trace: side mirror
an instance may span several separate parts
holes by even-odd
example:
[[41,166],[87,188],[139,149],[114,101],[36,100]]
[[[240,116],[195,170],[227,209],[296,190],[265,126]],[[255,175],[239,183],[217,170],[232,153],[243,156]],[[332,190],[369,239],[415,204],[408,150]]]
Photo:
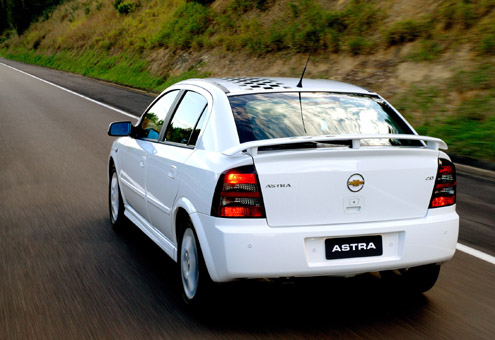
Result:
[[114,122],[109,125],[108,131],[108,135],[111,136],[121,137],[122,136],[129,136],[131,133],[132,129],[132,125],[130,121],[126,121],[124,122]]

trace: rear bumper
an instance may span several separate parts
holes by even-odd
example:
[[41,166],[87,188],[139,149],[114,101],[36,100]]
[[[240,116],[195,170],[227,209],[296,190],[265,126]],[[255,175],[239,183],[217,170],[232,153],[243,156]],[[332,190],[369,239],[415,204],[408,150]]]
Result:
[[[201,225],[198,234],[210,275],[214,281],[221,282],[244,278],[267,278],[317,276],[350,276],[362,273],[410,267],[433,263],[441,263],[449,260],[454,255],[458,237],[459,219],[454,206],[430,210],[425,218],[394,221],[318,226],[290,227],[269,227],[264,219],[225,219],[199,214],[195,218]],[[330,260],[325,259],[325,239],[335,237],[350,237],[382,234],[383,244],[383,255],[379,256]]]

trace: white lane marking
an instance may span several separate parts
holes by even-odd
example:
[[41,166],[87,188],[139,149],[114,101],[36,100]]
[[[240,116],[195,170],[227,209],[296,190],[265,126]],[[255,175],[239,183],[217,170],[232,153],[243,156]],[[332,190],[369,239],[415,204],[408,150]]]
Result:
[[38,80],[62,90],[72,94],[89,101],[104,107],[110,109],[123,115],[127,116],[131,118],[138,119],[136,116],[124,111],[114,107],[95,100],[83,95],[76,92],[43,79],[23,71],[6,64],[0,62],[0,65],[2,65],[16,71],[31,77]]
[[495,257],[475,249],[459,243],[457,243],[456,249],[478,258],[492,264],[495,264]]
[[[0,62],[0,64],[4,66],[36,79],[65,91],[107,108],[132,118],[138,119],[138,117],[126,112],[106,104],[100,102],[83,95],[58,85],[35,76],[21,70],[17,69],[13,67]],[[462,244],[458,243],[456,247],[457,250],[461,251],[483,260],[492,264],[495,264],[495,257],[475,249]]]

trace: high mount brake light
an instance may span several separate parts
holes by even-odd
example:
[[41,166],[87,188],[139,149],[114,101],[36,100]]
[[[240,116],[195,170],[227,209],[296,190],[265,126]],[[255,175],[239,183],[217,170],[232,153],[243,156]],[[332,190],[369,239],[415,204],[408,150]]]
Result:
[[217,217],[238,218],[265,218],[264,206],[258,179],[254,166],[246,166],[230,170],[221,175],[215,193],[212,206],[212,215]]
[[455,168],[454,164],[450,161],[445,159],[439,159],[439,165],[434,188],[429,208],[435,208],[448,206],[452,205],[456,203],[456,175]]

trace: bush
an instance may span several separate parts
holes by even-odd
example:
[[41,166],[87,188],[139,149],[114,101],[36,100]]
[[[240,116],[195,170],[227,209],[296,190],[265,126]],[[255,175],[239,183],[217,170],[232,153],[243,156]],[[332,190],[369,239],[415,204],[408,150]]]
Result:
[[348,43],[349,52],[354,55],[356,55],[365,54],[369,52],[371,45],[369,41],[364,38],[360,36],[352,38],[351,38]]
[[138,7],[141,6],[139,2],[120,0],[115,0],[113,5],[121,15],[126,15],[132,12]]
[[444,29],[451,29],[457,25],[461,25],[465,28],[469,28],[473,26],[478,18],[475,9],[474,5],[468,1],[464,0],[461,1],[457,0],[448,0],[440,6],[440,20],[442,20],[444,24]]
[[451,89],[460,93],[475,90],[486,90],[495,89],[495,64],[490,63],[479,65],[476,69],[470,70],[462,70],[457,72],[453,77],[449,87]]
[[194,2],[204,5],[209,5],[215,1],[216,0],[186,0],[189,2]]
[[440,96],[441,93],[439,88],[435,86],[425,86],[411,85],[410,88],[405,91],[403,95],[399,97],[393,105],[402,113],[409,117],[417,113],[427,119],[433,110],[439,106]]
[[495,55],[495,34],[485,34],[481,39],[479,50],[482,55]]
[[170,20],[165,23],[157,35],[152,40],[153,45],[166,46],[173,49],[185,49],[191,47],[192,43],[196,36],[203,34],[208,28],[213,19],[212,10],[205,6],[195,2],[185,2],[176,9]]
[[473,98],[463,101],[457,108],[457,114],[467,120],[472,120],[482,122],[488,117],[490,112],[492,111],[495,104],[495,98],[488,94],[478,94]]
[[408,42],[414,41],[419,38],[424,34],[425,30],[425,24],[414,20],[405,20],[394,23],[386,33],[385,35],[385,39],[388,46],[399,45]]
[[315,42],[318,44],[320,41],[322,36],[328,29],[325,12],[317,2],[305,0],[300,0],[296,3],[291,3],[289,8],[292,19],[289,24],[285,23],[285,25],[276,25],[276,27],[272,27],[272,29],[279,29],[279,27],[283,27],[282,31],[284,36],[285,46],[292,48],[299,52],[307,52],[311,50]]
[[233,12],[238,14],[242,14],[254,9],[262,10],[266,9],[266,4],[267,0],[233,0],[229,5],[229,9]]
[[429,61],[433,60],[439,56],[440,56],[444,49],[437,41],[433,40],[424,39],[422,40],[418,49],[409,55],[409,58],[415,61]]
[[354,35],[361,35],[369,31],[374,28],[383,16],[383,11],[374,6],[373,2],[369,1],[359,0],[353,0],[345,9],[341,15],[345,19],[346,33]]

